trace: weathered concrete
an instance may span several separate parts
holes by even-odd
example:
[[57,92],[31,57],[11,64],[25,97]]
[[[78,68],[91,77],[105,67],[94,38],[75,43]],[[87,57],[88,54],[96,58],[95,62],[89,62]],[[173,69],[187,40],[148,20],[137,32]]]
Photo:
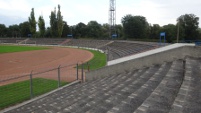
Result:
[[133,60],[134,59],[143,57],[154,54],[161,52],[162,52],[174,49],[181,47],[188,46],[194,46],[194,44],[185,44],[179,43],[181,44],[174,44],[167,46],[166,46],[159,48],[151,50],[137,54],[129,56],[124,57],[110,61],[108,62],[108,66],[117,64],[123,62],[130,60]]
[[164,62],[171,62],[177,59],[182,59],[187,56],[200,57],[201,55],[201,47],[196,46],[187,44],[172,44],[174,45],[170,45],[167,47],[162,48],[142,53],[139,55],[133,56],[132,55],[133,59],[129,59],[128,57],[128,61],[126,61],[116,64],[109,66],[104,67],[100,69],[86,73],[86,81],[94,80],[95,79],[100,78],[111,75],[121,73],[122,71],[134,69],[138,69],[144,67],[148,67],[155,64],[161,64]]

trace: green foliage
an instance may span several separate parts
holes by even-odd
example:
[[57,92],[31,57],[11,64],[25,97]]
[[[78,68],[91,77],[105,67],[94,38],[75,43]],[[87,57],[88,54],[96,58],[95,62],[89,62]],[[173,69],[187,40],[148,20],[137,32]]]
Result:
[[56,7],[53,12],[52,10],[50,17],[51,35],[54,37],[59,37],[60,38],[62,36],[64,24],[63,21],[63,16],[61,15],[60,6],[59,4],[58,7],[58,11],[56,14]]
[[45,31],[45,32],[44,36],[48,38],[52,37],[51,36],[51,29],[52,28],[48,27],[47,28]]
[[123,27],[120,23],[119,25],[116,25],[116,34],[118,35],[118,39],[119,38],[123,37]]
[[90,38],[100,38],[101,34],[101,24],[97,23],[99,22],[94,21],[90,21],[87,25],[88,31],[87,36]]
[[59,4],[58,7],[57,17],[57,21],[58,35],[59,39],[60,38],[62,34],[63,30],[63,25],[64,27],[63,20],[63,16],[61,15],[60,6]]
[[51,36],[56,37],[58,36],[57,21],[56,14],[56,9],[55,7],[54,11],[51,11],[50,20]]
[[43,16],[39,16],[38,23],[39,30],[41,38],[42,37],[44,37],[45,31],[45,19],[44,21]]
[[63,28],[62,37],[67,37],[68,34],[70,34],[70,29],[66,21],[63,21],[64,25]]
[[178,24],[180,28],[180,35],[184,37],[185,40],[195,40],[197,39],[199,34],[198,30],[199,26],[199,17],[195,17],[197,16],[193,14],[184,14],[186,15],[181,15],[177,20]]
[[27,51],[40,50],[49,49],[44,47],[39,47],[25,46],[12,46],[4,45],[0,45],[0,54],[5,53],[20,52]]
[[109,38],[109,29],[110,25],[108,24],[103,24],[101,29],[102,33],[101,31],[102,37],[106,37]]
[[168,43],[172,43],[175,39],[176,41],[177,27],[176,26],[172,24],[169,24],[162,27],[162,32],[165,32],[166,34],[166,39]]
[[[9,106],[22,102],[26,100],[30,99],[30,80],[28,80],[20,82],[9,84],[10,85],[0,86],[0,109],[2,109]],[[33,92],[34,96],[36,96],[47,93],[48,92],[57,88],[58,86],[58,81],[48,79],[40,78],[34,78],[33,81]],[[61,82],[61,84],[62,86],[68,84],[65,82]]]
[[199,40],[201,40],[201,28],[198,29],[199,35]]
[[18,25],[11,25],[10,27],[9,25],[8,32],[8,36],[10,37],[14,37],[12,38],[16,37],[19,37],[20,35],[20,29]]
[[127,15],[123,17],[121,21],[124,28],[124,37],[129,38],[145,38],[146,36],[146,32],[148,27],[148,23],[145,17],[141,16],[137,16]]
[[6,30],[7,30],[5,25],[4,24],[0,24],[0,37],[2,37],[6,36]]
[[[27,33],[28,34],[32,33],[32,36],[45,37],[49,38],[52,37],[67,37],[68,34],[72,34],[73,38],[104,39],[110,39],[109,32],[109,24],[100,24],[96,21],[90,21],[86,26],[85,24],[81,22],[76,25],[70,26],[68,26],[67,22],[63,20],[63,16],[61,15],[60,6],[59,4],[58,6],[58,10],[57,12],[55,7],[54,11],[51,11],[50,17],[49,15],[50,21],[50,25],[51,26],[46,29],[45,28],[45,23],[44,19],[40,15],[38,22],[39,29],[39,33],[36,32],[36,23],[34,15],[34,9],[33,7],[29,18],[29,22],[25,22],[21,23],[18,25],[12,25],[7,28],[4,24],[0,24],[0,37],[10,37],[14,38],[23,37],[27,37]],[[154,25],[148,24],[148,23],[145,17],[141,16],[134,16],[129,14],[123,17],[122,17],[121,21],[122,25],[117,25],[115,26],[118,37],[117,39],[143,40],[143,37],[146,41],[148,39],[152,40],[159,39],[160,35],[159,36],[160,32],[167,32],[167,41],[172,43],[174,39],[175,40],[177,32],[176,33],[175,27],[179,28],[179,32],[180,40],[184,39],[187,40],[194,40],[201,39],[201,35],[199,27],[199,17],[193,14],[189,14],[181,15],[177,20],[177,24],[173,26],[169,24],[162,27],[157,24],[152,24]]]
[[19,24],[20,34],[21,37],[27,37],[29,33],[30,34],[31,33],[30,26],[29,22],[27,21],[24,22]]
[[34,36],[36,32],[36,23],[34,11],[34,8],[30,9],[32,10],[29,18],[30,29],[32,34],[32,36]]
[[85,25],[85,24],[81,22],[79,23],[75,26],[75,32],[74,36],[79,38],[83,38],[87,36],[87,25]]
[[159,24],[153,24],[153,26],[150,26],[150,36],[148,36],[152,39],[159,39],[159,36],[161,35],[159,35],[161,31],[161,28]]

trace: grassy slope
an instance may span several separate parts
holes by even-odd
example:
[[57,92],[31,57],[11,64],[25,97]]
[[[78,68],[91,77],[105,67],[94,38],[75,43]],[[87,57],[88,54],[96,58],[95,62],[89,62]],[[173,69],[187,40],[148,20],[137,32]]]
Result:
[[[0,86],[0,109],[2,109],[9,106],[22,102],[26,100],[30,99],[30,81],[28,80],[20,82],[19,82],[3,86]],[[37,96],[48,92],[57,88],[58,88],[58,82],[54,80],[47,79],[41,78],[37,78],[33,79],[33,90],[34,96]],[[65,82],[61,82],[61,84],[62,86],[68,84]]]
[[26,51],[39,50],[43,50],[48,48],[45,47],[40,47],[26,46],[16,46],[4,45],[0,45],[0,54],[5,53],[20,52]]
[[[106,64],[106,59],[107,61],[106,56],[105,54],[98,51],[92,50],[86,50],[89,51],[92,53],[93,53],[94,57],[88,62],[90,70],[93,70],[98,69],[105,66]],[[84,66],[84,69],[88,69],[88,67],[86,63]]]

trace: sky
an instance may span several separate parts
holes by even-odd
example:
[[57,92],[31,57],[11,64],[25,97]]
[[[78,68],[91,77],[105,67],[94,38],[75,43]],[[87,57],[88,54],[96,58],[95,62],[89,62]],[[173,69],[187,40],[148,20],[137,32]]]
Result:
[[[31,8],[34,8],[36,20],[38,20],[38,18],[41,14],[45,20],[46,26],[49,26],[49,16],[56,6],[57,7],[59,3],[61,7],[61,13],[63,16],[63,21],[67,21],[68,25],[75,25],[81,22],[86,24],[90,21],[96,21],[101,24],[108,23],[109,9],[109,0],[0,0],[0,24],[4,24],[7,26],[21,23],[28,20],[29,15],[30,17]],[[176,19],[180,16],[186,14],[194,14],[200,18],[199,23],[201,23],[201,0],[116,0],[116,23],[121,25],[121,20],[125,15],[130,14],[135,16],[138,15],[146,17],[148,23],[152,24],[158,24],[161,26],[169,24],[176,24]],[[201,27],[201,24],[198,25]]]

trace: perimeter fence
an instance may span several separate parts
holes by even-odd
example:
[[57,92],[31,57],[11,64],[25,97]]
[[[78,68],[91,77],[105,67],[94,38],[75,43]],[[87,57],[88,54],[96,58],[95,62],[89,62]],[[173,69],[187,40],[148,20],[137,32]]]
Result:
[[69,83],[74,81],[79,80],[83,82],[85,78],[85,72],[89,70],[84,69],[84,65],[88,65],[87,64],[77,63],[79,64],[65,65],[60,65],[56,67],[50,69],[42,70],[43,69],[34,70],[27,74],[16,76],[1,76],[0,74],[0,109],[3,109],[7,107],[33,98],[56,89]]

